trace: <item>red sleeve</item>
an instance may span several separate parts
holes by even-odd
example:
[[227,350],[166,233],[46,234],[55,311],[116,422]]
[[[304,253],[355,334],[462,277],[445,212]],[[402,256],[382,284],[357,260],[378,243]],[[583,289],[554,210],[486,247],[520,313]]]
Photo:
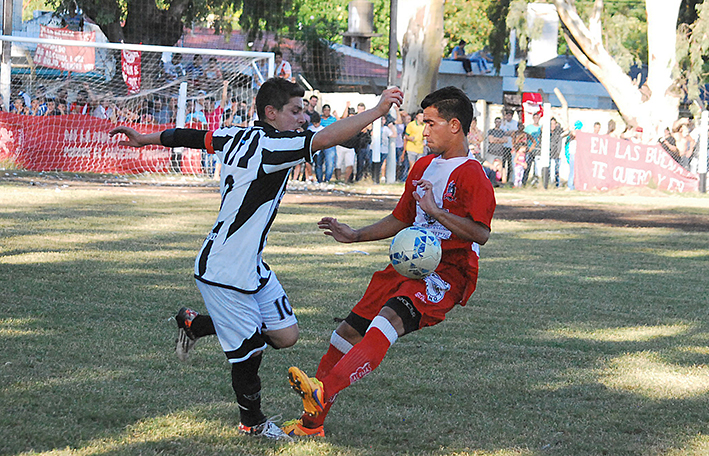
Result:
[[463,190],[464,196],[463,201],[467,212],[474,221],[481,223],[490,228],[492,219],[496,205],[494,190],[481,165],[478,161],[471,161],[469,166],[465,166],[466,170],[461,170],[464,181]]
[[205,134],[204,142],[205,144],[205,150],[206,148],[208,154],[213,154],[215,153],[212,141],[213,137],[213,131],[211,130]]

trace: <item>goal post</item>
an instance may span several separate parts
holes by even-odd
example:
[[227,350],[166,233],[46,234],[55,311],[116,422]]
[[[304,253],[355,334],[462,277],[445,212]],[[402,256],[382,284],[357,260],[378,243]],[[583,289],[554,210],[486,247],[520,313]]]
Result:
[[85,33],[64,31],[72,39],[0,36],[2,47],[11,46],[12,61],[0,67],[5,74],[0,75],[0,91],[5,109],[0,114],[0,164],[36,171],[56,170],[107,173],[154,173],[214,174],[215,162],[202,151],[172,150],[159,146],[134,150],[118,146],[118,139],[109,137],[107,133],[117,125],[127,125],[143,132],[151,132],[175,126],[184,126],[211,129],[224,125],[248,124],[253,118],[253,101],[259,85],[274,74],[274,53],[96,42]]

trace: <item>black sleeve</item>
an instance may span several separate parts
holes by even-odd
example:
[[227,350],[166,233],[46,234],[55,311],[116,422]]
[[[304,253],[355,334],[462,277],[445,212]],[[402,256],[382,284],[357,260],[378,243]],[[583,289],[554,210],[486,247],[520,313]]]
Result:
[[162,132],[160,138],[162,145],[168,147],[185,147],[195,149],[205,149],[205,136],[208,132],[208,130],[185,129],[176,128],[174,129],[169,129]]

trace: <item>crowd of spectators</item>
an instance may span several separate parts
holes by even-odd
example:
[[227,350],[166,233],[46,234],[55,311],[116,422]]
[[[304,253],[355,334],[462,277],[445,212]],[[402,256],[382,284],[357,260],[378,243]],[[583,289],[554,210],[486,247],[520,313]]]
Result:
[[[175,124],[178,112],[178,95],[153,94],[135,97],[116,97],[112,91],[108,90],[102,93],[96,93],[88,83],[82,83],[76,91],[70,93],[65,85],[50,91],[40,87],[31,95],[21,90],[16,91],[9,106],[9,112],[21,115],[36,116],[84,115],[119,123]],[[205,127],[218,127],[226,121],[234,125],[245,124],[251,120],[253,111],[248,102],[235,96],[228,97],[228,80],[218,80],[222,86],[221,97],[216,97],[202,90],[197,91],[188,99],[186,109],[186,123],[194,122],[203,123]]]
[[[346,183],[351,183],[368,180],[379,184],[386,175],[390,149],[395,155],[392,160],[396,168],[394,172],[397,181],[404,182],[412,164],[426,153],[423,137],[423,114],[420,110],[411,114],[399,108],[390,114],[382,118],[379,137],[380,145],[378,153],[372,143],[374,135],[372,123],[365,127],[355,136],[335,147],[320,151],[314,157],[313,164],[307,164],[294,168],[292,179],[311,182],[329,182],[333,180]],[[354,108],[351,101],[346,102],[341,115],[332,109],[331,104],[321,104],[318,95],[313,95],[303,101],[304,110],[309,120],[303,127],[316,132],[337,121],[364,111],[368,107],[363,103],[358,103]],[[478,129],[478,146],[482,143],[483,135]]]
[[[369,179],[378,184],[385,173],[390,144],[395,154],[396,180],[404,181],[413,163],[427,153],[423,133],[424,127],[422,110],[410,113],[400,108],[382,120],[379,153],[372,154],[373,125],[369,125],[349,141],[318,153],[313,163],[295,169],[293,178],[327,183],[333,179],[348,183]],[[67,83],[50,91],[39,85],[32,95],[18,89],[10,100],[9,112],[29,116],[85,115],[120,123],[175,124],[178,112],[178,95],[116,96],[109,90],[96,94],[86,81],[79,85]],[[504,109],[501,117],[494,118],[494,126],[486,132],[481,131],[474,118],[468,136],[469,152],[482,162],[494,185],[524,186],[535,183],[538,173],[537,162],[541,152],[542,129],[539,112],[526,124],[516,119],[514,110]],[[185,122],[192,127],[214,129],[222,126],[247,125],[254,120],[252,101],[229,96],[228,85],[217,58],[210,56],[205,60],[199,53],[188,57],[175,52],[163,64],[161,78],[170,83],[185,81],[189,83]],[[666,129],[657,142],[686,170],[696,171],[698,132],[692,119],[682,118]],[[550,169],[553,173],[553,185],[562,186],[560,171],[563,159],[570,169],[566,180],[568,189],[573,189],[573,176],[575,148],[575,132],[584,128],[580,120],[565,129],[557,119],[551,118],[551,132]],[[365,103],[358,103],[355,109],[348,100],[340,117],[328,104],[321,105],[317,94],[303,101],[309,121],[302,127],[316,131],[366,109]],[[620,133],[614,120],[610,120],[605,133],[601,133],[601,122],[594,122],[592,132],[641,143],[643,129],[627,127]],[[461,41],[454,51],[454,58],[462,61],[468,73],[472,63],[477,63],[481,72],[486,71],[484,58],[479,62],[465,54],[465,42]],[[278,49],[275,53],[276,75],[294,81],[291,67]]]

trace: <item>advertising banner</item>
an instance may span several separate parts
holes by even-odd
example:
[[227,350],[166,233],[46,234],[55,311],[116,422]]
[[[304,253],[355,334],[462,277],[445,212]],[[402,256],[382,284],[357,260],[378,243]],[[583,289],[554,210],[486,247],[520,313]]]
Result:
[[[117,125],[113,122],[85,115],[45,116],[36,117],[0,112],[0,158],[14,161],[19,166],[25,169],[36,171],[48,171],[55,170],[77,172],[132,174],[144,172],[167,172],[170,168],[171,149],[161,146],[149,146],[138,148],[118,146],[119,136],[110,137],[108,133]],[[129,125],[142,133],[151,133],[172,127],[171,125],[155,125],[131,124]]]
[[698,176],[682,168],[659,144],[653,145],[638,144],[631,141],[604,135],[576,132],[576,148],[574,172],[575,187],[579,190],[607,190],[623,186],[650,187],[673,192],[698,192]]
[[[50,44],[38,44],[34,57],[34,61],[37,65],[71,72],[84,73],[93,71],[95,67],[95,49],[91,47],[86,47],[70,46]],[[54,39],[71,40],[87,42],[95,42],[95,32],[78,32],[69,30],[65,28],[61,29],[40,25],[40,38],[47,39]]]
[[129,94],[136,94],[140,92],[141,84],[141,52],[139,51],[122,50],[121,58],[123,79],[127,85]]

